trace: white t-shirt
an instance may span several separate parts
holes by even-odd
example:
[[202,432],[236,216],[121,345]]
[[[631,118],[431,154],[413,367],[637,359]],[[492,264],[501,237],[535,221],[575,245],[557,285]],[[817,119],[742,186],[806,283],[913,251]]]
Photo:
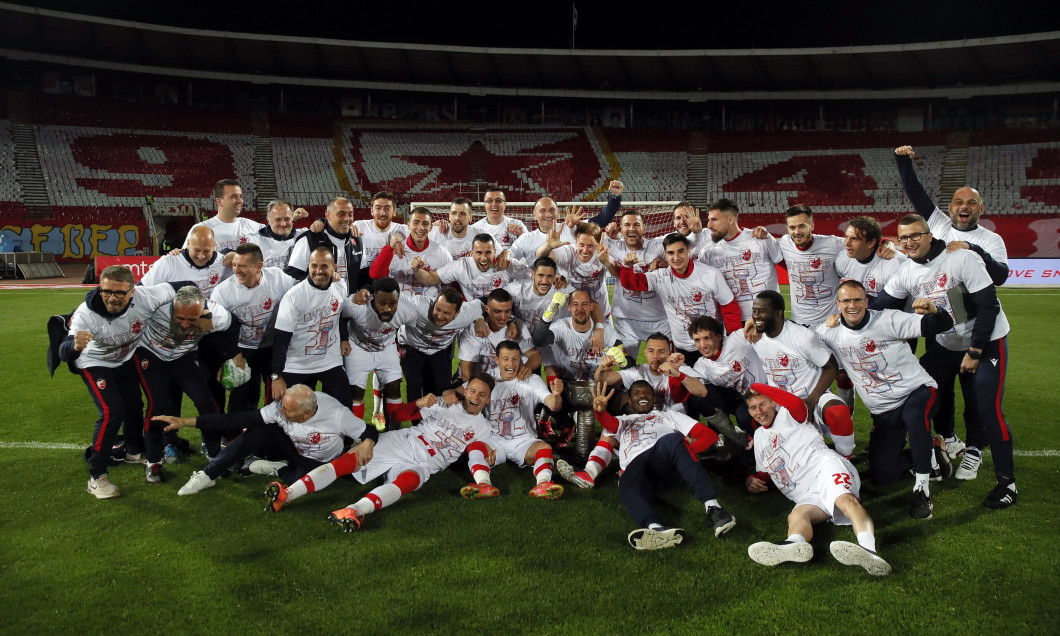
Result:
[[186,281],[193,282],[209,300],[215,287],[228,277],[232,275],[232,271],[223,265],[223,256],[217,251],[205,267],[196,266],[187,256],[186,252],[164,256],[155,263],[141,280],[142,285],[147,286],[173,282]]
[[694,369],[689,372],[688,367],[683,364],[682,372],[703,379],[706,384],[733,389],[742,395],[748,391],[751,384],[764,381],[766,374],[761,362],[751,345],[744,339],[742,331],[737,331],[725,337],[720,351],[714,359],[701,357],[696,361]]
[[551,394],[541,377],[532,375],[525,381],[515,379],[508,381],[501,381],[495,373],[496,386],[491,393],[488,417],[494,434],[507,440],[523,437],[537,438],[536,421],[534,411]]
[[[505,290],[509,292],[513,300],[513,315],[527,325],[528,331],[532,333],[549,305],[556,290],[553,285],[545,295],[538,295],[535,290],[534,280],[530,279],[524,279],[511,282],[505,286]],[[565,303],[557,313],[555,320],[569,315],[568,307]]]
[[[407,303],[415,307],[417,316],[414,324],[408,324],[399,333],[399,343],[428,355],[433,355],[447,348],[454,339],[465,329],[474,324],[475,320],[482,317],[482,304],[477,301],[464,302],[455,318],[444,326],[439,326],[432,321],[430,317],[434,300],[421,296],[408,298]],[[402,298],[401,303],[406,303],[406,299]]]
[[241,284],[235,276],[228,278],[215,289],[211,299],[211,307],[218,305],[224,306],[240,323],[239,347],[247,349],[260,349],[272,346],[276,311],[280,300],[290,288],[296,285],[299,281],[285,274],[280,268],[266,267],[262,269],[259,284],[253,288],[248,288]]
[[793,501],[802,501],[807,493],[812,492],[819,482],[817,478],[820,471],[820,459],[836,454],[825,443],[821,435],[813,424],[797,422],[787,409],[778,405],[776,418],[770,427],[758,427],[754,434],[754,451],[757,471],[769,473],[772,480],[780,492]]
[[436,405],[420,410],[421,421],[409,429],[413,435],[417,436],[433,453],[429,453],[428,465],[432,474],[443,469],[459,459],[469,445],[476,441],[486,441],[491,433],[491,426],[482,414],[471,416],[460,403],[450,406],[440,402]]
[[559,273],[564,276],[572,288],[585,290],[591,293],[593,301],[600,305],[605,321],[610,317],[611,311],[607,288],[604,283],[608,272],[595,253],[588,262],[581,262],[573,245],[567,245],[556,248],[552,253],[552,257],[558,265]]
[[758,293],[767,289],[779,291],[778,279],[775,265],[784,259],[776,240],[771,236],[765,239],[753,238],[751,229],[745,229],[731,239],[717,242],[705,241],[699,256],[701,261],[714,267],[721,271],[729,287],[741,307],[741,318],[745,321],[750,317],[753,300]]
[[415,296],[401,295],[392,319],[384,323],[370,304],[361,305],[353,302],[352,297],[347,297],[343,303],[342,316],[350,319],[350,343],[365,352],[380,352],[387,348],[395,345],[399,327],[416,323],[417,307],[409,300]]
[[572,317],[560,319],[554,319],[550,326],[555,339],[551,346],[552,364],[566,381],[580,381],[591,380],[597,367],[605,355],[606,350],[619,340],[609,321],[604,323],[604,342],[605,350],[596,350],[591,347],[590,340],[595,330],[591,322],[586,332],[577,332]]
[[[503,341],[508,339],[507,334],[508,326],[503,324],[500,330],[490,333],[486,338],[479,338],[474,332],[474,327],[467,327],[459,337],[459,360],[473,363],[473,371],[493,372],[496,368],[496,347]],[[522,324],[517,342],[523,354],[523,361],[525,361],[525,353],[535,347],[525,324]]]
[[266,424],[278,424],[293,442],[296,449],[301,456],[321,462],[330,462],[340,455],[344,448],[344,438],[359,440],[365,431],[365,422],[353,414],[350,409],[331,396],[320,392],[315,392],[317,403],[317,412],[305,422],[295,423],[288,421],[281,411],[280,402],[275,401],[268,404],[259,411]]
[[869,311],[868,323],[860,329],[851,329],[842,323],[837,327],[829,328],[822,324],[815,330],[847,372],[863,402],[873,414],[881,414],[901,406],[913,391],[923,386],[938,387],[936,383],[920,364],[905,340],[920,337],[922,316],[893,310]]
[[503,271],[491,266],[486,272],[480,271],[474,260],[468,256],[454,261],[444,266],[437,271],[440,281],[444,284],[454,283],[458,284],[466,300],[479,299],[485,298],[492,290],[503,287],[513,280],[526,278],[530,277],[530,269],[519,262],[510,262],[508,268]]
[[[179,336],[176,330],[180,328],[174,325],[172,300],[154,312],[145,322],[143,340],[139,346],[148,350],[160,359],[167,362],[178,359],[195,349],[206,333],[196,331],[191,337]],[[209,308],[213,325],[210,333],[227,330],[231,323],[231,315],[223,306],[211,303]]]
[[[525,232],[517,238],[510,249],[512,257],[518,260],[523,260],[528,266],[532,266],[537,257],[537,250],[546,243],[548,237],[547,233],[538,228],[532,231]],[[562,223],[561,240],[572,244],[575,242],[575,238],[569,227]]]
[[292,230],[291,237],[283,240],[259,234],[248,241],[257,245],[261,249],[263,256],[263,263],[265,267],[277,267],[282,268],[287,266],[291,252],[298,236],[306,232],[306,228]]
[[87,302],[83,302],[72,315],[68,335],[76,337],[77,331],[90,331],[92,338],[76,359],[74,364],[80,369],[95,367],[116,368],[131,358],[144,333],[145,324],[149,318],[159,307],[172,300],[176,292],[171,285],[166,283],[152,286],[136,286],[125,312],[116,317],[105,317],[89,308]]
[[645,273],[648,289],[658,293],[669,321],[671,336],[676,347],[688,351],[695,350],[695,344],[687,332],[689,324],[696,318],[705,315],[713,317],[723,323],[719,307],[733,302],[733,295],[720,271],[710,265],[698,264],[691,261],[684,276],[679,276],[669,267]]
[[[663,303],[659,302],[657,291],[638,292],[625,289],[620,282],[616,280],[613,292],[612,312],[615,319],[624,318],[632,320],[651,322],[661,321],[667,318],[667,313]],[[636,252],[639,262],[632,268],[637,272],[647,272],[651,263],[664,255],[662,244],[662,237],[644,240],[642,249],[632,251],[622,239],[612,239],[605,237],[604,239],[609,249],[610,257],[614,263],[623,264],[628,252]]]
[[227,223],[215,215],[209,219],[193,225],[189,231],[182,248],[187,248],[188,240],[195,228],[201,226],[208,227],[213,230],[215,239],[215,250],[219,253],[224,253],[235,249],[238,245],[254,241],[255,236],[266,225],[243,217],[237,217],[233,222]]
[[347,296],[345,282],[332,282],[327,289],[318,289],[308,278],[290,289],[280,302],[276,320],[275,329],[293,333],[287,353],[284,372],[303,374],[320,372],[342,365],[339,323],[342,305]]
[[[897,274],[890,279],[885,287],[885,291],[894,298],[928,298],[937,306],[946,310],[953,317],[956,324],[951,330],[936,336],[937,343],[953,351],[966,351],[971,343],[971,336],[977,317],[958,323],[947,293],[950,289],[963,285],[969,293],[978,292],[993,284],[981,257],[973,251],[963,249],[953,252],[944,251],[932,260],[922,265],[908,258]],[[990,337],[991,341],[1005,336],[1010,331],[1007,318],[998,301],[999,311]]]
[[[528,233],[525,225],[522,221],[508,217],[504,215],[499,224],[495,225],[490,224],[487,216],[477,221],[470,226],[468,231],[468,235],[476,235],[482,233],[490,234],[494,239],[494,244],[497,255],[504,250],[509,250],[520,235]],[[509,225],[514,225],[522,228],[521,234],[516,235],[509,232]]]
[[361,269],[368,268],[377,256],[383,247],[389,244],[391,235],[397,233],[407,239],[410,233],[407,225],[392,222],[386,230],[381,230],[376,227],[374,219],[354,221],[354,226],[358,228],[361,236],[364,252],[361,262]]
[[450,232],[443,234],[436,228],[432,228],[427,240],[440,245],[446,249],[454,260],[466,257],[471,255],[474,235],[469,228],[464,237],[456,237]]
[[616,435],[619,441],[618,456],[620,467],[624,471],[636,457],[653,447],[662,436],[677,432],[687,436],[698,422],[682,413],[655,410],[645,414],[620,415],[615,418],[620,422]]
[[443,246],[428,239],[427,244],[422,251],[417,251],[406,241],[404,254],[401,258],[395,254],[390,262],[389,275],[399,282],[402,294],[425,295],[431,298],[437,297],[439,290],[439,286],[425,285],[417,281],[410,266],[412,260],[418,257],[425,261],[424,271],[437,271],[454,260]]
[[797,323],[811,327],[825,321],[830,314],[835,313],[836,290],[840,281],[834,265],[839,253],[845,254],[845,238],[835,236],[814,234],[810,247],[804,249],[796,246],[790,235],[781,236],[777,242],[782,253],[788,272],[792,320]]
[[[871,297],[877,296],[884,288],[886,284],[898,271],[907,257],[900,252],[896,252],[894,257],[888,260],[881,258],[878,254],[874,254],[868,262],[864,263],[846,255],[845,250],[836,257],[835,268],[841,280],[855,280],[863,284],[867,294]],[[832,314],[837,310],[831,309]]]
[[765,381],[771,386],[779,388],[795,395],[801,399],[805,399],[815,387],[822,373],[822,369],[831,357],[831,352],[814,332],[794,322],[786,320],[781,332],[775,339],[763,334],[759,341],[752,345],[766,372]]

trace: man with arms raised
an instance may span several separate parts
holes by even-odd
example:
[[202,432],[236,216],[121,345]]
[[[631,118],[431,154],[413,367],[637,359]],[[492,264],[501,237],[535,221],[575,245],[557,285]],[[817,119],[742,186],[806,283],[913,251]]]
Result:
[[704,243],[699,254],[699,260],[721,271],[740,308],[742,321],[750,318],[751,307],[754,297],[761,291],[768,289],[779,291],[777,274],[775,264],[784,259],[776,240],[771,235],[761,239],[754,238],[752,229],[740,229],[738,222],[739,209],[733,201],[723,198],[713,203],[708,212],[708,225],[711,240]]
[[[639,352],[640,344],[653,333],[670,334],[670,327],[665,308],[656,291],[638,291],[626,289],[618,279],[614,285],[612,310],[616,330],[628,355],[635,358]],[[615,263],[624,264],[629,254],[634,254],[629,259],[635,272],[644,273],[657,267],[659,261],[664,258],[663,237],[645,240],[645,228],[642,215],[636,212],[627,212],[621,216],[619,225],[610,224],[619,233],[604,239],[609,255],[609,272],[617,278],[619,273]]]
[[[497,347],[495,378],[497,382],[492,392],[487,417],[492,428],[491,434],[486,441],[487,445],[496,452],[495,463],[510,461],[519,467],[532,466],[536,484],[528,493],[533,498],[555,499],[562,496],[564,488],[552,481],[553,454],[551,446],[537,437],[535,410],[540,403],[557,413],[562,407],[563,381],[554,378],[547,387],[540,377],[532,375],[523,381],[517,378],[522,356],[518,343],[505,339]],[[475,481],[461,489],[461,496],[467,499],[479,499],[495,497],[501,493],[490,481],[490,463],[484,455],[472,452],[469,458],[469,467]],[[463,394],[463,387],[444,395],[446,403],[456,403]]]
[[760,480],[770,479],[784,495],[796,504],[788,517],[788,538],[782,543],[758,542],[748,547],[749,558],[760,564],[774,566],[784,562],[806,562],[812,558],[813,550],[809,542],[813,535],[813,525],[831,520],[834,525],[852,525],[858,542],[833,541],[829,547],[833,557],[842,564],[860,566],[874,576],[884,576],[892,572],[889,564],[877,555],[873,521],[859,501],[860,476],[850,461],[827,447],[817,430],[807,421],[808,413],[805,402],[791,393],[772,386],[755,383],[746,399],[749,410],[759,425],[755,433],[754,451]]
[[402,404],[397,415],[404,421],[420,421],[413,426],[382,433],[367,462],[353,453],[341,455],[330,463],[316,468],[287,488],[275,481],[266,490],[267,510],[279,511],[284,505],[306,494],[323,489],[342,476],[351,474],[361,485],[385,475],[386,482],[349,507],[332,512],[328,519],[348,532],[359,529],[366,515],[396,503],[401,497],[418,489],[434,474],[452,465],[466,450],[469,454],[477,452],[488,457],[491,451],[485,442],[491,432],[489,422],[480,414],[489,402],[495,382],[488,374],[477,374],[468,382],[462,402],[451,406],[438,403],[434,395],[430,394],[412,403]]
[[562,241],[559,232],[553,231],[549,236],[545,244],[538,248],[537,257],[550,256],[557,263],[559,274],[575,289],[580,289],[589,292],[593,301],[600,306],[604,322],[610,323],[611,311],[605,280],[608,272],[600,257],[607,257],[608,251],[601,241],[601,231],[598,225],[586,223],[579,223],[574,230],[575,240],[573,245]]

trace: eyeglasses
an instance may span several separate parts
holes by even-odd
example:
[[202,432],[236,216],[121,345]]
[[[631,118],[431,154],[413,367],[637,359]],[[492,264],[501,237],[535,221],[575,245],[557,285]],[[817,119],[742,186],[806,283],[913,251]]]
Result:
[[131,290],[129,291],[107,290],[108,289],[99,288],[100,295],[112,297],[119,299],[123,299],[129,294]]
[[924,235],[930,234],[930,232],[917,232],[908,235],[902,236],[897,236],[897,242],[901,244],[907,244],[913,242],[919,242]]
[[504,203],[507,201],[503,198],[486,198],[488,199],[484,199],[484,203],[488,205],[490,204],[497,203]]

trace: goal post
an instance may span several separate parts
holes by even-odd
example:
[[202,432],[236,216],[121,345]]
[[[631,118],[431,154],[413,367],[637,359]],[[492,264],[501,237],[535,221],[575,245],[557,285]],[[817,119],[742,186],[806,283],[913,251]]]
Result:
[[[666,234],[673,230],[672,217],[672,210],[680,201],[623,201],[616,219],[622,214],[635,211],[641,214],[644,220],[647,237],[654,237]],[[532,214],[535,203],[529,202],[506,202],[505,215],[525,222],[529,230],[536,230],[537,226]],[[557,202],[561,219],[571,208],[582,207],[585,219],[597,214],[606,206],[606,202]],[[409,204],[409,211],[418,207],[424,207],[430,210],[435,221],[447,219],[452,202],[426,202],[414,201]],[[484,208],[485,204],[481,202],[472,202],[472,222],[478,221],[485,216]]]

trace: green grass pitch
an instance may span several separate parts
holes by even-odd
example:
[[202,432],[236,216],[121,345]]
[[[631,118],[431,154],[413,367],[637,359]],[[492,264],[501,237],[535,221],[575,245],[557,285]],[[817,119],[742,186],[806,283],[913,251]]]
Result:
[[[753,541],[784,539],[789,502],[776,492],[750,497],[739,480],[715,475],[722,503],[738,518],[737,528],[721,539],[713,538],[700,505],[685,488],[664,493],[663,518],[690,531],[686,543],[671,550],[637,553],[625,542],[632,525],[618,499],[613,465],[591,492],[571,487],[560,501],[536,501],[525,495],[533,481],[530,471],[503,465],[493,474],[503,496],[489,501],[463,501],[457,491],[469,479],[465,465],[441,473],[398,504],[368,518],[362,531],[347,535],[325,522],[329,512],[356,501],[368,488],[344,480],[277,513],[262,512],[265,477],[228,478],[196,496],[178,497],[175,492],[204,461],[201,455],[167,469],[169,481],[160,487],[145,484],[143,466],[118,466],[109,473],[123,491],[118,500],[98,501],[84,491],[88,471],[79,451],[27,447],[27,442],[82,445],[88,442],[96,413],[81,381],[62,368],[50,379],[45,369],[45,321],[50,314],[72,311],[84,290],[0,290],[0,329],[3,345],[0,440],[0,571],[3,575],[0,633],[359,633],[377,634],[940,633],[1056,634],[1058,624],[1060,442],[1055,435],[1058,366],[1055,324],[1060,311],[1060,290],[1004,288],[999,292],[1012,325],[1006,405],[1015,440],[1019,503],[1006,511],[988,511],[980,503],[993,484],[989,454],[977,481],[934,484],[935,519],[918,522],[907,517],[909,482],[881,489],[865,485],[862,498],[876,523],[879,551],[893,566],[894,574],[882,580],[837,564],[826,549],[832,538],[854,540],[850,528],[817,527],[812,562],[769,568],[750,562],[746,550]],[[866,447],[868,415],[859,404],[856,420],[859,454]]]

